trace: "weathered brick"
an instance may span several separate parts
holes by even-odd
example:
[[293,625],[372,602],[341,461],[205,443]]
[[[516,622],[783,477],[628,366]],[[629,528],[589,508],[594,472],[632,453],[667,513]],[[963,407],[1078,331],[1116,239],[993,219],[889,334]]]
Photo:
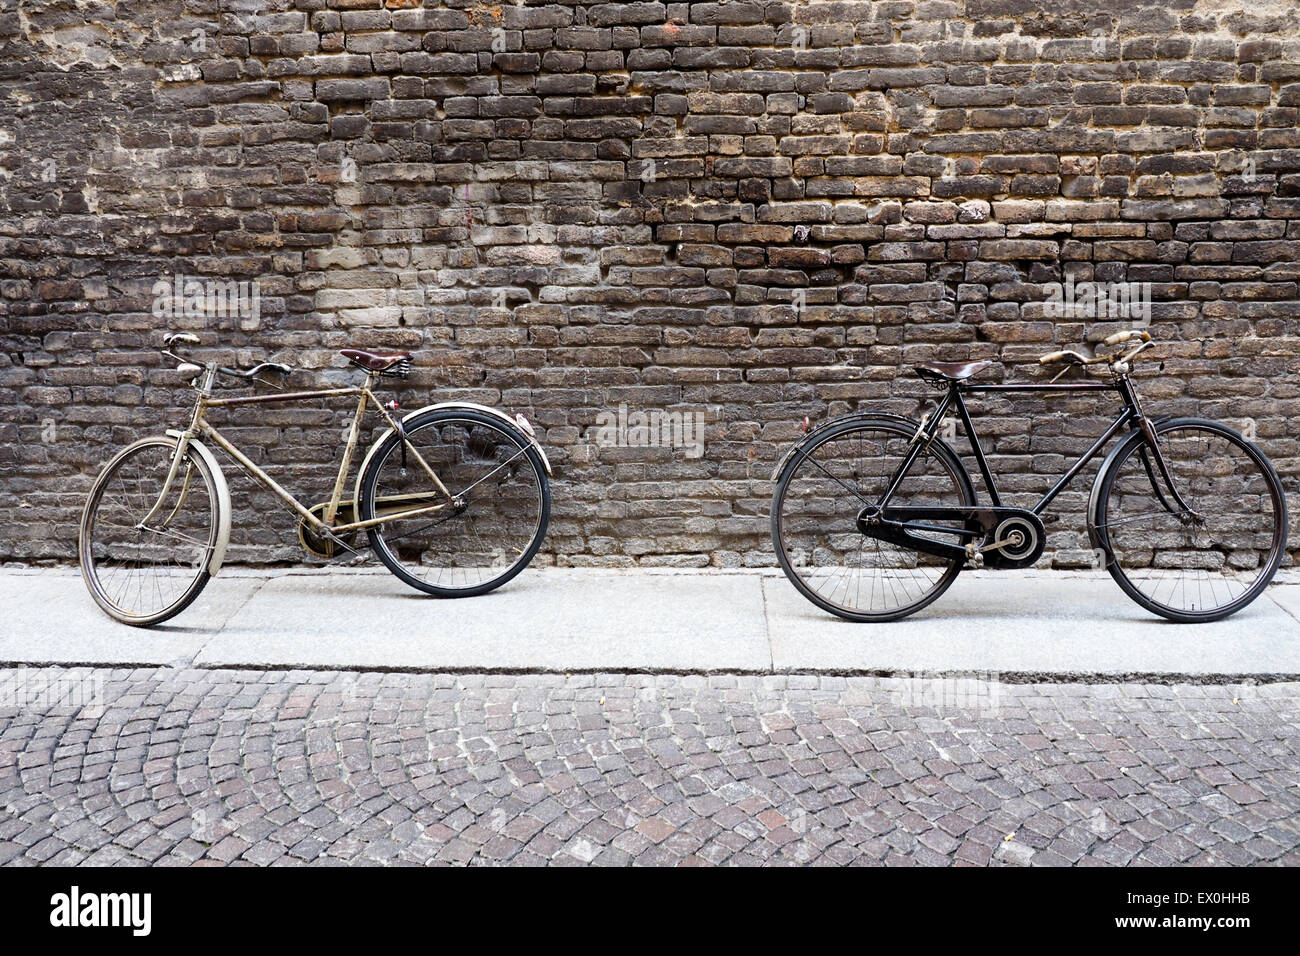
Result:
[[[1133,0],[1101,34],[1013,0],[855,4],[601,2],[420,6],[412,0],[337,0],[224,20],[200,52],[185,31],[159,40],[148,10],[118,6],[106,41],[68,42],[48,18],[0,19],[14,94],[0,109],[0,438],[0,490],[31,505],[0,544],[0,558],[69,558],[75,546],[76,501],[100,461],[135,436],[153,432],[186,394],[154,350],[163,327],[197,329],[214,355],[297,362],[304,386],[349,380],[336,348],[350,343],[418,352],[403,405],[450,396],[529,413],[565,479],[545,560],[651,562],[772,561],[751,454],[771,459],[804,415],[825,416],[913,394],[904,356],[989,354],[1009,381],[1048,343],[1065,347],[1094,336],[1090,321],[1044,322],[1041,291],[1069,268],[1090,280],[1152,282],[1154,332],[1171,364],[1142,384],[1168,412],[1215,415],[1238,386],[1288,482],[1300,475],[1300,460],[1282,440],[1300,419],[1289,365],[1300,275],[1300,22],[1255,20],[1241,4],[1202,4],[1185,19],[1153,0]],[[232,410],[230,424],[312,501],[325,494],[348,409]],[[663,449],[623,449],[604,459],[585,436],[596,411],[622,400],[669,405],[686,396],[720,404],[722,438],[692,462]],[[259,315],[154,315],[154,283],[179,276],[260,283]],[[235,481],[242,515],[273,515],[262,529],[238,520],[232,560],[296,560],[295,523],[263,490]],[[1056,457],[1025,455],[1016,478],[1045,483]],[[1047,415],[1021,442],[1054,441],[1066,415]]]

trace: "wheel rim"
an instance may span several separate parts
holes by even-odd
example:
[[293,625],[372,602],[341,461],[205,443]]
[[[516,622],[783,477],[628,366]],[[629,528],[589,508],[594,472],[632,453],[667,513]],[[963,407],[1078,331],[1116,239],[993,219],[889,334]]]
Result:
[[[855,519],[862,506],[877,503],[903,460],[912,433],[873,424],[832,434],[794,462],[780,488],[776,511],[777,545],[786,574],[808,596],[834,612],[856,617],[898,617],[925,606],[942,592],[960,570],[960,563],[907,549],[859,533]],[[970,503],[963,483],[950,463],[927,449],[917,459],[890,502],[895,505],[957,506]],[[958,536],[935,533],[934,538],[948,543],[960,542]],[[959,528],[962,522],[930,522]]]
[[83,523],[82,566],[94,597],[111,613],[126,619],[149,619],[167,616],[167,612],[186,601],[204,576],[214,546],[217,526],[215,493],[211,478],[195,456],[184,457],[168,495],[147,527],[141,524],[154,506],[166,480],[175,446],[168,442],[154,442],[127,449],[95,483]]
[[[1249,603],[1272,578],[1285,543],[1285,506],[1268,468],[1240,438],[1208,426],[1182,425],[1159,432],[1160,449],[1179,492],[1198,518],[1170,513],[1158,500],[1144,466],[1139,442],[1119,461],[1103,507],[1102,521],[1110,553],[1103,556],[1133,591],[1157,610],[1188,618],[1221,615]],[[1164,484],[1158,484],[1172,505]]]
[[[385,521],[372,534],[375,546],[414,580],[441,591],[470,591],[484,588],[517,572],[532,558],[541,539],[545,510],[545,485],[526,443],[499,426],[468,417],[448,417],[425,424],[407,433],[407,437],[452,495],[457,505],[435,513]],[[432,504],[445,500],[430,477],[410,452],[403,468],[401,442],[394,442],[376,462],[365,518],[381,517],[384,509]]]

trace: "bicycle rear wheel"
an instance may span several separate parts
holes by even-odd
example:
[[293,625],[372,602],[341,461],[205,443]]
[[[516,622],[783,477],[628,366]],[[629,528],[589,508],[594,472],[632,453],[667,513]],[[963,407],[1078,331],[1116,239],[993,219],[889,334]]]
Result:
[[83,512],[79,540],[79,564],[92,598],[111,618],[132,626],[149,626],[171,618],[189,606],[208,582],[210,563],[219,536],[219,498],[215,477],[201,456],[188,449],[160,506],[154,510],[167,479],[178,442],[162,437],[139,440],[116,455],[95,480]]
[[[861,507],[879,502],[906,455],[917,427],[885,419],[856,418],[809,436],[783,469],[772,501],[771,530],[778,561],[790,582],[814,604],[845,619],[864,622],[894,621],[920,610],[938,598],[959,575],[963,562],[918,552],[860,533],[855,520]],[[919,454],[890,502],[897,506],[959,507],[975,504],[973,489],[955,454],[938,438]],[[962,542],[959,536],[935,532],[934,539],[950,544]],[[962,522],[935,522],[939,526],[965,527]]]
[[[392,434],[378,449],[362,477],[359,507],[362,521],[391,514],[392,518],[367,530],[374,553],[400,579],[416,589],[442,597],[478,596],[502,585],[522,571],[538,551],[549,523],[550,493],[544,465],[528,438],[509,424],[489,414],[466,409],[444,409],[428,413],[405,425],[406,448],[400,435]],[[452,498],[450,503],[418,460],[428,463]],[[403,517],[402,513],[442,504],[441,509]]]
[[1205,419],[1177,419],[1154,424],[1160,449],[1176,488],[1192,512],[1181,512],[1169,494],[1145,442],[1136,436],[1123,445],[1100,485],[1093,518],[1111,576],[1135,602],[1154,613],[1183,624],[1219,620],[1247,606],[1265,589],[1283,558],[1287,531],[1287,513],[1283,490],[1277,474],[1262,452],[1230,427]]

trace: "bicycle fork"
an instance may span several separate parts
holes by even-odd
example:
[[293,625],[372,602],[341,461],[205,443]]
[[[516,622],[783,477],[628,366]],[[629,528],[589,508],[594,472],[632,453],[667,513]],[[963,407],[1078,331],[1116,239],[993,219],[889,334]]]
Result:
[[[1203,516],[1187,503],[1176,486],[1160,447],[1155,427],[1143,411],[1138,398],[1125,377],[1122,381],[1122,393],[1134,414],[1145,443],[1139,450],[1139,455],[1155,496],[1167,512],[1184,520],[1203,520]],[[1172,504],[1160,487],[1161,480],[1173,499]],[[1152,457],[1156,467],[1152,468]]]
[[[202,385],[196,387],[201,396],[192,413],[189,427],[184,430],[166,429],[165,436],[175,440],[167,475],[151,510],[135,526],[137,531],[162,533],[181,512],[193,488],[195,471],[198,466],[194,460],[196,456],[202,459],[210,474],[216,501],[216,524],[214,541],[201,560],[206,560],[209,573],[215,575],[223,563],[230,537],[231,509],[228,486],[220,466],[212,454],[196,437],[203,408],[202,397],[208,394],[216,374],[216,363],[210,363],[207,367]],[[177,503],[167,510],[166,502],[179,476],[182,460],[187,464]],[[159,526],[152,525],[158,515],[166,511],[166,517]]]
[[194,466],[192,462],[187,462],[184,480],[178,500],[167,517],[157,529],[150,526],[158,513],[164,510],[167,497],[176,479],[181,461],[187,457],[188,433],[178,433],[176,446],[172,453],[169,470],[158,497],[152,508],[134,527],[139,531],[152,531],[167,527],[173,518],[178,514],[188,495],[192,483]]

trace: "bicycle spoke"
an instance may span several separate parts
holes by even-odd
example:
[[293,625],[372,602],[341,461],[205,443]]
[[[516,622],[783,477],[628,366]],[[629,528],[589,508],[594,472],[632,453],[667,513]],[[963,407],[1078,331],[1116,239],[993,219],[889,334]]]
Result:
[[206,542],[199,539],[193,536],[179,533],[168,530],[152,528],[146,526],[142,530],[152,534],[166,537],[175,540],[183,541],[199,548],[206,547]]

